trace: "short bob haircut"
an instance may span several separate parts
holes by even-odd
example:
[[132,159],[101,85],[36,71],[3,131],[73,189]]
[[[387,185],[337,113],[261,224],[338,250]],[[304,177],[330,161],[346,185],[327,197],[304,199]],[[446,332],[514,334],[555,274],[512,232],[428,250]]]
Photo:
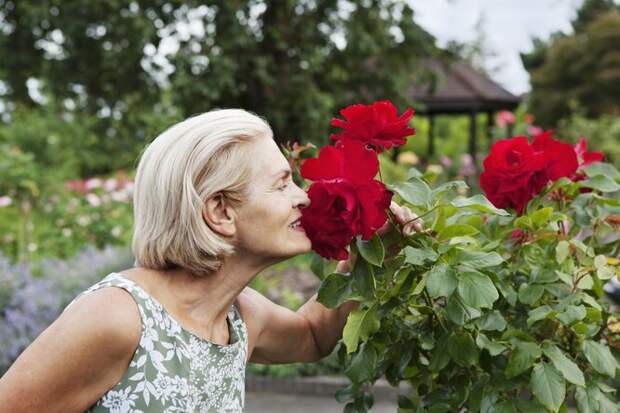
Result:
[[224,196],[234,205],[239,205],[249,194],[248,184],[252,172],[248,144],[262,137],[273,139],[273,133],[268,123],[257,115],[238,109],[223,109],[210,111],[187,119],[170,127],[145,148],[136,172],[134,191],[134,229],[132,247],[137,265],[156,270],[183,268],[198,276],[210,274],[221,266],[222,258],[234,252],[234,245],[210,229],[203,219],[203,208],[207,199],[219,194]]

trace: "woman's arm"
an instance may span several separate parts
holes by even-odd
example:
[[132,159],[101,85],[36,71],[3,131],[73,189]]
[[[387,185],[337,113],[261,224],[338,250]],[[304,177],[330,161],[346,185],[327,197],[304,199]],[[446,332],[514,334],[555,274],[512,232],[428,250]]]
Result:
[[[277,305],[253,290],[246,289],[251,310],[246,308],[246,313],[258,332],[251,346],[254,350],[249,361],[266,364],[311,361],[316,361],[330,354],[340,338],[349,313],[358,306],[358,302],[347,302],[336,308],[330,309],[318,302],[316,294],[296,312]],[[398,225],[403,225],[402,231],[406,236],[423,229],[421,219],[413,220],[418,217],[407,208],[400,207],[394,202],[390,208]],[[346,272],[351,270],[355,262],[355,258],[352,254],[348,261],[338,262],[337,271]],[[382,235],[391,229],[389,223],[377,232]]]
[[126,370],[140,339],[141,321],[137,306],[129,294],[119,288],[104,288],[82,297],[71,306],[25,350],[0,380],[0,405],[5,412],[83,412],[96,402],[106,391],[118,382]]

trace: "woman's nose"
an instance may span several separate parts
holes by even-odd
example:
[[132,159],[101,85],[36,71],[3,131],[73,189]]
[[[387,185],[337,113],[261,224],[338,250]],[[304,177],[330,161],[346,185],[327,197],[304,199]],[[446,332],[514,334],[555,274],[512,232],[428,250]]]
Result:
[[311,201],[310,200],[306,192],[302,189],[296,185],[295,185],[297,190],[296,197],[296,204],[295,206],[299,208],[303,208],[309,206]]

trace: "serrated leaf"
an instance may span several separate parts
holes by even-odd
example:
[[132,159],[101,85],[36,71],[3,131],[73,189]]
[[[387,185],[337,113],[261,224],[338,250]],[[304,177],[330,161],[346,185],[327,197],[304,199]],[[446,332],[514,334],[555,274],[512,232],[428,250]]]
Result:
[[571,305],[566,308],[566,310],[556,315],[556,318],[566,325],[570,325],[576,321],[583,320],[586,316],[587,313],[585,307],[581,305],[577,306]]
[[485,335],[481,333],[479,333],[476,339],[476,343],[480,349],[484,349],[488,351],[490,355],[494,357],[500,354],[507,349],[504,344],[492,341]]
[[450,356],[447,350],[448,344],[452,336],[451,334],[445,333],[440,338],[437,343],[433,352],[432,353],[430,362],[429,369],[436,372],[441,370],[448,364],[450,360]]
[[484,314],[481,318],[477,320],[476,324],[480,330],[489,331],[503,331],[506,327],[507,324],[506,321],[500,312],[496,310]]
[[481,313],[478,309],[469,306],[463,303],[461,299],[458,295],[453,293],[448,299],[445,309],[447,317],[454,323],[459,325],[463,325],[467,322],[473,319],[480,317]]
[[388,187],[399,194],[403,200],[412,205],[427,208],[429,208],[431,201],[431,188],[421,179],[413,177],[408,181],[404,182],[399,182]]
[[479,355],[479,351],[475,344],[473,339],[468,332],[463,332],[461,333],[454,334],[448,343],[448,351],[452,360],[459,365],[464,367],[477,365]]
[[385,254],[385,250],[382,242],[379,236],[375,235],[374,237],[367,241],[364,240],[359,237],[356,240],[356,245],[359,252],[362,257],[368,262],[378,267],[382,266]]
[[466,250],[459,250],[456,258],[456,262],[461,265],[466,265],[475,269],[493,267],[501,264],[504,260],[498,253],[494,252],[468,251]]
[[455,207],[460,208],[471,208],[477,210],[481,212],[493,214],[503,216],[509,216],[510,214],[503,209],[499,209],[494,206],[487,198],[480,194],[478,194],[468,198],[457,198],[453,200],[450,204]]
[[348,353],[356,352],[359,342],[367,340],[369,336],[378,331],[380,324],[376,307],[373,306],[367,309],[360,309],[352,311],[348,316],[346,324],[343,330],[343,341],[345,344]]
[[456,288],[458,284],[458,280],[453,269],[449,265],[441,263],[443,264],[436,265],[428,272],[426,280],[426,288],[431,297],[436,298],[440,296],[449,296]]
[[583,373],[575,363],[571,360],[555,345],[545,345],[543,348],[543,352],[551,361],[556,369],[560,371],[566,380],[579,386],[585,386],[585,379]]
[[620,185],[616,181],[611,178],[607,176],[601,175],[596,175],[586,180],[578,182],[581,187],[591,188],[603,192],[615,192],[620,190]]
[[522,284],[519,289],[518,296],[520,302],[530,305],[534,305],[542,296],[544,292],[544,286],[536,284]]
[[604,374],[613,378],[615,375],[617,368],[617,361],[613,356],[608,346],[604,344],[590,340],[585,340],[583,344],[583,351],[586,358],[590,363],[594,369],[600,373]]
[[586,388],[578,387],[576,388],[575,397],[576,402],[579,413],[598,413],[601,411],[599,407],[599,401],[600,393],[599,389],[594,386],[589,386]]
[[514,377],[529,369],[542,354],[542,352],[538,345],[528,342],[518,342],[515,346],[515,348],[511,354],[506,367],[505,373],[508,378]]
[[375,297],[376,283],[374,276],[373,269],[364,259],[358,259],[351,273],[351,277],[353,278],[357,291],[365,298],[372,301]]
[[499,294],[492,281],[489,277],[478,272],[466,272],[459,275],[458,288],[459,294],[465,304],[471,307],[478,308],[491,308],[494,302],[499,298]]
[[360,348],[360,351],[352,358],[351,362],[345,371],[345,374],[350,378],[353,383],[360,383],[372,379],[375,373],[377,358],[376,350],[367,343],[363,343]]
[[538,307],[528,312],[527,326],[529,327],[536,322],[544,319],[553,312],[552,308],[547,305],[543,305],[545,306]]
[[410,264],[416,265],[418,266],[429,265],[435,262],[439,256],[435,251],[429,248],[423,249],[415,248],[410,246],[406,246],[403,250],[405,254],[405,261]]
[[584,171],[587,176],[591,178],[598,175],[606,176],[616,180],[620,180],[620,172],[612,165],[608,163],[600,162],[595,162],[585,167]]
[[549,410],[556,412],[560,409],[564,401],[566,393],[565,382],[560,373],[551,365],[547,363],[541,363],[534,367],[531,377],[530,384],[532,392],[538,401]]
[[445,227],[437,236],[439,240],[446,240],[450,239],[454,237],[458,237],[474,235],[479,233],[478,229],[470,225],[462,224],[457,224],[451,225]]
[[437,198],[447,192],[455,191],[460,189],[463,190],[470,189],[467,183],[463,181],[451,181],[446,183],[445,183],[432,190],[433,197]]
[[324,280],[319,289],[317,300],[329,308],[334,308],[339,306],[352,296],[351,283],[351,277],[340,273],[332,273]]

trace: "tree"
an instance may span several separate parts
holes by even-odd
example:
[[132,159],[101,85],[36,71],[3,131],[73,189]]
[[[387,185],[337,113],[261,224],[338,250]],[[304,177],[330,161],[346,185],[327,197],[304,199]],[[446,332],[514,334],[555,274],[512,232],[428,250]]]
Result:
[[0,75],[9,90],[3,98],[15,106],[28,108],[40,105],[32,98],[26,85],[29,79],[39,80],[43,94],[63,111],[85,113],[95,118],[93,129],[102,153],[116,155],[86,172],[101,173],[120,167],[131,167],[141,147],[156,135],[148,123],[155,118],[173,121],[218,107],[242,107],[266,117],[272,126],[277,140],[322,141],[329,134],[324,119],[349,102],[389,97],[397,102],[408,101],[407,91],[417,58],[434,50],[434,39],[413,22],[413,10],[403,2],[374,0],[360,3],[334,0],[303,1],[295,0],[215,0],[205,5],[198,1],[158,0],[121,1],[51,0],[47,2],[0,0],[0,18],[7,29],[0,31],[0,57],[4,63]]
[[531,75],[532,90],[530,100],[531,110],[536,116],[539,124],[549,127],[555,126],[559,120],[569,115],[575,106],[582,108],[587,116],[594,117],[603,114],[617,111],[617,98],[619,91],[620,69],[619,71],[620,56],[617,47],[620,41],[620,7],[610,0],[587,0],[583,5],[573,23],[574,35],[553,34],[548,43],[535,38],[533,51],[527,54],[522,54],[522,62]]

